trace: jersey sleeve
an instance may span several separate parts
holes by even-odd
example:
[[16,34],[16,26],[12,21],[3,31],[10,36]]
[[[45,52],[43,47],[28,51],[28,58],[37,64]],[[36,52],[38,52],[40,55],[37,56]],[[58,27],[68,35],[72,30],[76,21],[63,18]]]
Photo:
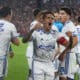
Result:
[[14,38],[19,36],[19,32],[18,34],[15,26],[15,25],[12,24],[10,27],[11,33],[11,38]]
[[70,31],[71,32],[73,33],[75,30],[75,28],[74,24],[69,24],[67,25],[66,26],[66,32]]
[[30,25],[30,30],[34,28],[34,27],[38,22],[37,21],[33,21]]
[[35,39],[37,35],[37,31],[34,31],[32,35],[32,39]]
[[31,23],[30,26],[30,30],[33,29],[36,24]]

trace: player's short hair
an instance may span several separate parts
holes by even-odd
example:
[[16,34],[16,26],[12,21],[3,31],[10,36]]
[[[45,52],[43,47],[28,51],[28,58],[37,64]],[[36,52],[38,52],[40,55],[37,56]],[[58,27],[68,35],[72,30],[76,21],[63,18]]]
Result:
[[33,15],[36,17],[41,11],[41,10],[37,8],[33,11]]
[[6,17],[6,16],[11,14],[11,8],[9,7],[2,7],[0,10],[0,17]]
[[66,12],[67,14],[71,16],[71,9],[67,7],[63,7],[59,10],[62,10]]
[[47,14],[52,14],[54,16],[53,12],[49,11],[44,11],[43,14],[43,19],[45,19]]
[[80,15],[78,18],[78,22],[80,22]]

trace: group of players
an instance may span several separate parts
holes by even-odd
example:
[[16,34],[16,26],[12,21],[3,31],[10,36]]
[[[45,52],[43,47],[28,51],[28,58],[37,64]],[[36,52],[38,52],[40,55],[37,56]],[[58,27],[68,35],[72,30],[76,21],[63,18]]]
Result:
[[[29,68],[30,68],[29,73],[30,73],[29,76],[30,78],[31,76],[32,80],[74,80],[74,76],[76,72],[78,72],[80,78],[80,54],[79,50],[80,40],[80,23],[76,27],[74,24],[70,19],[71,19],[71,11],[69,8],[65,7],[64,7],[59,10],[59,11],[55,13],[47,10],[42,11],[38,9],[35,9],[34,12],[34,20],[30,25],[30,29],[27,34],[24,35],[22,39],[23,44],[24,43],[28,42],[27,53],[26,55],[28,60]],[[19,36],[14,25],[14,24],[11,23],[12,16],[12,12],[11,8],[7,7],[2,7],[0,10],[0,80],[4,80],[5,72],[6,74],[7,58],[7,54],[9,53],[10,43],[11,42],[16,45],[19,45],[20,43],[18,37]],[[80,16],[79,18],[78,16],[78,22],[80,22]]]
[[53,12],[45,10],[46,11],[41,11],[38,9],[34,10],[34,20],[30,25],[30,29],[28,33],[22,38],[23,43],[29,42],[28,45],[27,49],[26,54],[28,60],[29,68],[29,76],[28,80],[74,80],[74,76],[76,72],[78,72],[80,78],[80,54],[79,50],[80,38],[80,17],[78,17],[78,24],[76,27],[74,24],[71,20],[71,15],[72,13],[70,9],[66,7],[62,7],[58,12]]

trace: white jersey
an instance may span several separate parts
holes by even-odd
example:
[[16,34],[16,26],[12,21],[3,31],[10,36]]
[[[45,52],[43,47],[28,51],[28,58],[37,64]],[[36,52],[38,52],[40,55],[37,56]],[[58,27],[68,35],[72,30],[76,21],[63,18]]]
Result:
[[77,35],[78,39],[78,43],[75,48],[76,48],[76,53],[77,63],[80,64],[80,25],[77,25],[75,28],[75,32],[73,32]]
[[[33,54],[33,41],[30,41],[29,40],[27,49],[26,53],[26,57],[31,58],[32,58]],[[34,27],[38,22],[39,21],[35,20],[30,24],[30,30],[34,28]]]
[[52,28],[50,32],[46,32],[43,30],[34,31],[33,35],[31,36],[33,36],[34,50],[34,52],[35,50],[34,55],[37,60],[46,61],[46,60],[51,61],[54,56],[55,52],[57,48],[56,42],[57,36],[58,34],[56,30],[52,30]]
[[30,31],[33,27],[34,29],[34,27],[38,22],[39,21],[35,20],[30,24]]
[[[76,62],[76,57],[75,53],[76,49],[75,48],[71,49],[71,51],[69,53],[69,55],[68,53],[64,61],[62,62],[61,67],[63,68],[64,66],[64,75],[66,75],[71,78],[75,77],[74,76],[74,72],[75,73],[77,69]],[[67,34],[65,33],[69,31],[73,33],[74,36],[75,34],[74,35],[75,27],[73,23],[74,22],[68,21],[64,24],[63,30],[62,28],[62,33],[63,33]],[[64,47],[60,48],[64,50],[66,48]]]
[[62,30],[63,33],[65,33],[69,31],[72,32],[74,32],[74,28],[75,26],[72,21],[67,21],[64,25],[64,26]]
[[75,29],[74,34],[76,34],[78,38],[78,44],[76,46],[76,53],[80,53],[80,25],[76,25],[78,26],[75,26]]
[[7,54],[9,47],[10,41],[13,37],[14,38],[18,36],[15,26],[11,23],[5,20],[0,20],[0,56],[3,56]]
[[[64,25],[64,27],[62,29],[62,33],[67,34],[65,33],[69,31],[73,33],[74,33],[75,29],[75,26],[72,21],[67,21]],[[75,52],[75,48],[74,48],[70,51]],[[62,52],[65,48],[64,47],[60,49],[62,49]],[[70,39],[68,38],[67,36],[68,40]]]

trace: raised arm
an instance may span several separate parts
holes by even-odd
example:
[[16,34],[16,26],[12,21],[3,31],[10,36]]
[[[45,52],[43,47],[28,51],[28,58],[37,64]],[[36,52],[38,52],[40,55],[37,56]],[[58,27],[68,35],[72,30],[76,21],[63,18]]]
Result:
[[28,33],[23,36],[22,41],[24,43],[28,42],[30,40],[31,36],[34,31],[34,29],[31,29]]
[[39,29],[43,26],[41,26],[42,24],[41,23],[37,23],[27,34],[26,33],[24,37],[23,35],[22,42],[24,43],[28,42],[31,38],[32,34],[35,30]]

